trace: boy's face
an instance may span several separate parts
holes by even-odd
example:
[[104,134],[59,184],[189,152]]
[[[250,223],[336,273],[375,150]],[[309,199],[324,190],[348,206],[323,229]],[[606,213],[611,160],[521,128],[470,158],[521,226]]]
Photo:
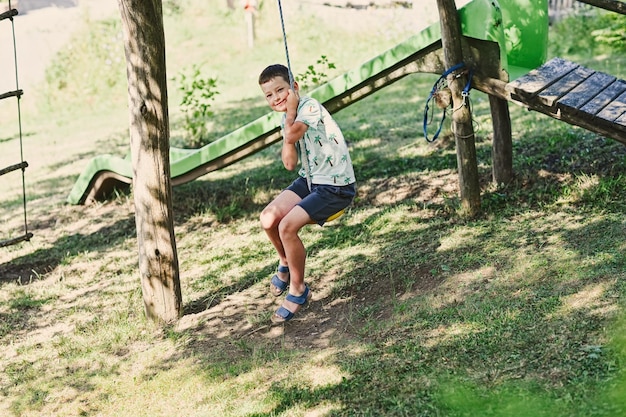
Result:
[[[260,86],[271,109],[278,112],[287,112],[287,98],[290,87],[289,83],[281,77],[275,77],[270,80],[260,85]],[[294,82],[294,88],[297,92],[297,84]]]

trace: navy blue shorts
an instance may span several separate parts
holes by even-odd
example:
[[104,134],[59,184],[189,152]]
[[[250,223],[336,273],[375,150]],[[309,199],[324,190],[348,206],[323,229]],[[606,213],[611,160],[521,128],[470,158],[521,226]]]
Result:
[[311,191],[309,191],[306,178],[300,177],[295,180],[292,183],[287,189],[296,193],[303,200],[298,203],[317,224],[323,225],[329,217],[344,209],[350,205],[356,194],[356,187],[354,183],[346,186],[326,185],[311,184]]

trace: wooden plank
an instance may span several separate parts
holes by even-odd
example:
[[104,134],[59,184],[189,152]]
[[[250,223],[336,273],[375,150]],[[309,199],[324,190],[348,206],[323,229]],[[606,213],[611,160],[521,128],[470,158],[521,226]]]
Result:
[[598,118],[606,120],[614,124],[626,111],[626,92],[624,92],[614,99],[596,115]]
[[583,82],[569,92],[559,100],[558,105],[561,108],[570,107],[568,108],[579,109],[592,100],[609,86],[616,80],[616,77],[600,72],[595,72]]
[[525,98],[532,98],[551,85],[569,73],[575,70],[579,65],[557,57],[547,62],[547,63],[510,83],[509,86],[516,95]]
[[489,80],[476,79],[476,87],[486,89],[491,94],[497,95],[564,122],[581,127],[626,144],[626,81],[601,73],[561,59],[553,59],[549,63],[510,83],[500,86]]
[[616,127],[626,133],[626,112],[619,117],[619,118],[615,120]]
[[608,121],[604,119],[595,118],[593,119],[580,117],[577,115],[573,115],[568,112],[560,111],[552,114],[548,113],[543,113],[573,125],[582,127],[592,132],[594,132],[606,137],[614,139],[626,145],[626,128],[620,125]]
[[582,83],[592,75],[595,71],[580,66],[573,71],[567,74],[551,85],[542,91],[536,99],[542,104],[549,107],[555,107],[556,102]]
[[606,106],[616,97],[617,97],[625,91],[626,91],[626,81],[617,79],[604,90],[594,97],[593,101],[590,101],[580,108],[581,111],[588,113],[595,116],[598,113]]

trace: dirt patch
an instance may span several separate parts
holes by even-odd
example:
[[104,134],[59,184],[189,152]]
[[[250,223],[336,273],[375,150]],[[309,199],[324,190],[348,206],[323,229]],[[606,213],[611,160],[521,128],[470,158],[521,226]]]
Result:
[[[287,323],[275,325],[270,323],[269,317],[281,304],[285,296],[273,297],[269,291],[269,275],[267,279],[267,286],[257,286],[210,300],[198,300],[195,305],[187,304],[187,312],[180,320],[176,328],[180,331],[193,330],[195,334],[205,334],[202,346],[196,346],[197,349],[210,349],[224,340],[245,338],[268,344],[283,344],[296,348],[324,348],[354,340],[366,321],[383,320],[388,316],[397,300],[408,298],[431,291],[441,284],[443,277],[433,275],[434,265],[410,265],[401,272],[404,276],[389,276],[390,271],[382,266],[394,259],[386,259],[385,255],[363,268],[368,268],[367,279],[336,289],[337,283],[347,275],[340,269],[330,269],[321,276],[308,277],[313,296],[312,300]],[[359,187],[359,206],[382,207],[392,207],[399,203],[412,201],[418,204],[444,204],[443,194],[458,192],[456,172],[449,172],[424,178],[411,174],[380,180],[373,180]],[[390,280],[401,282],[405,275],[415,278],[409,287],[397,288]],[[376,317],[364,314],[375,305]],[[415,213],[416,219],[429,213]],[[401,273],[394,269],[393,274]]]
[[[319,277],[311,287],[313,292],[313,299],[287,323],[279,324],[269,324],[269,315],[279,307],[284,297],[273,298],[268,291],[260,290],[248,291],[230,295],[214,306],[198,313],[183,316],[176,327],[178,331],[193,330],[194,334],[202,334],[202,349],[208,349],[225,339],[232,340],[250,339],[266,344],[283,344],[287,347],[308,349],[313,348],[321,349],[346,343],[359,337],[358,333],[366,321],[388,319],[391,313],[392,306],[399,299],[409,298],[432,290],[441,284],[443,278],[434,276],[430,273],[431,267],[422,265],[415,271],[406,272],[419,277],[412,288],[391,295],[392,286],[386,284],[388,277],[380,277],[373,275],[368,282],[360,282],[352,287],[343,290],[341,295],[331,295],[330,290],[337,276],[337,271],[331,271],[323,277]],[[268,319],[257,323],[250,323],[250,311],[265,312]],[[378,314],[374,318],[362,313],[374,305]]]

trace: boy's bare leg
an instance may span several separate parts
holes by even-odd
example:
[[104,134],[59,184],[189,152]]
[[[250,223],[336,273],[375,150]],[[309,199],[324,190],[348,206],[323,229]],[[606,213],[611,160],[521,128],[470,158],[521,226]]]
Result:
[[[306,211],[299,206],[294,206],[279,224],[279,235],[290,270],[290,286],[289,293],[296,296],[301,296],[305,291],[304,275],[305,271],[306,250],[298,234],[301,228],[310,222],[310,218]],[[295,313],[299,309],[300,305],[285,300],[283,306],[290,311]]]
[[[285,190],[278,195],[262,212],[260,216],[261,225],[277,252],[280,264],[286,266],[290,266],[286,255],[284,246],[279,233],[279,225],[283,219],[296,205],[302,199],[296,194],[289,190]],[[287,282],[288,278],[287,273],[276,272],[280,279]]]

